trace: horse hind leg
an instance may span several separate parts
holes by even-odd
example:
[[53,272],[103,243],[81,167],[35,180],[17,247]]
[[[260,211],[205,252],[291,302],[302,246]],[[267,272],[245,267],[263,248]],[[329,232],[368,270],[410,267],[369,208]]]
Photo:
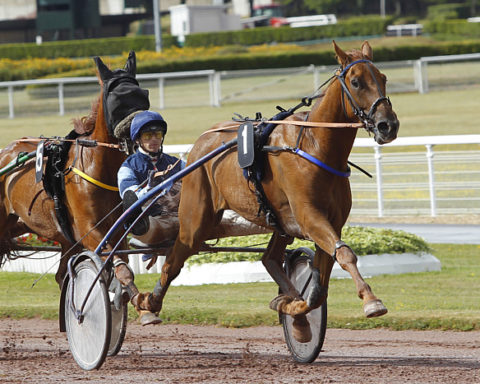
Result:
[[82,246],[77,246],[73,248],[72,247],[71,243],[67,242],[68,243],[61,243],[61,254],[59,264],[57,271],[55,275],[55,279],[61,290],[63,283],[67,271],[68,260],[74,255],[82,251]]
[[0,267],[9,259],[13,256],[12,251],[16,250],[15,249],[15,243],[14,238],[29,232],[29,229],[23,222],[19,221],[19,217],[15,215],[3,215],[0,219],[0,228],[2,228],[0,231]]
[[340,266],[351,275],[352,278],[355,283],[357,289],[358,295],[363,301],[363,309],[367,318],[377,317],[386,314],[388,311],[380,299],[377,298],[373,293],[370,286],[363,279],[357,267],[357,258],[354,252],[344,242],[338,242],[336,248],[335,257]]
[[280,288],[281,294],[274,298],[270,303],[269,307],[275,311],[293,316],[293,336],[299,342],[304,343],[309,342],[312,338],[312,334],[310,325],[305,315],[310,311],[307,303],[301,296],[285,273],[283,266],[284,253],[287,245],[292,243],[292,238],[283,236],[275,232],[272,237],[266,250],[262,258],[262,262],[268,272]]

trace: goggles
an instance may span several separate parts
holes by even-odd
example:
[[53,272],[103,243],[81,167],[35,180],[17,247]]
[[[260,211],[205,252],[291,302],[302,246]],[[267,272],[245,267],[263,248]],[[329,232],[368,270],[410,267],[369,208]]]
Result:
[[141,140],[150,140],[153,138],[155,138],[159,140],[162,140],[164,136],[164,133],[161,131],[152,131],[148,132],[145,132],[141,133],[141,137],[140,135]]

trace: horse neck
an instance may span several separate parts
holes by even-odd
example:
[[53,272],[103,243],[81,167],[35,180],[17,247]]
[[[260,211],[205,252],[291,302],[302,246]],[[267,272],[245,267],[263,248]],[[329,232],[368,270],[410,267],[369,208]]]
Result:
[[[125,158],[125,154],[117,149],[112,148],[108,148],[104,146],[97,146],[86,152],[84,154],[88,160],[87,163],[89,163],[92,169],[90,171],[100,177],[110,181],[113,184],[116,179],[116,174],[118,169]],[[104,118],[103,107],[100,105],[96,116],[94,129],[90,133],[88,138],[96,141],[99,143],[111,143],[115,144],[119,142],[111,135],[110,135]]]
[[[306,149],[311,151],[331,165],[338,169],[342,169],[346,168],[347,161],[352,148],[358,130],[354,128],[313,128],[307,129],[305,135],[307,139],[304,143]],[[324,96],[313,106],[309,114],[308,121],[317,122],[326,122],[345,123],[350,122],[345,115],[342,104],[341,91],[341,84],[337,81],[333,81],[326,91]],[[349,101],[345,101],[346,107]]]
[[91,139],[96,140],[99,142],[103,142],[110,143],[114,142],[113,137],[109,134],[107,125],[104,116],[103,106],[100,104],[95,122],[95,126],[94,130],[90,134]]

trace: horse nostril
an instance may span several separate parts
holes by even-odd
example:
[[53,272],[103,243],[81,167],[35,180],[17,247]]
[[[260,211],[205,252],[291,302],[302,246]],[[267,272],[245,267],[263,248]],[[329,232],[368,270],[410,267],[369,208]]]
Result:
[[388,133],[389,129],[389,125],[386,121],[382,121],[377,123],[377,128],[380,133],[384,134]]

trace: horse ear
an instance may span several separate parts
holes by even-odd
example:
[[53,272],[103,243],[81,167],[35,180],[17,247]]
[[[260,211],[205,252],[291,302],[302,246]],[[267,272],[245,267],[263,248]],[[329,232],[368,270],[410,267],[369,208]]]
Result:
[[338,63],[343,67],[345,67],[351,61],[349,56],[338,46],[334,40],[332,41],[336,54]]
[[363,45],[362,43],[362,48],[361,48],[363,56],[369,60],[372,61],[373,59],[373,51],[368,41],[364,41]]
[[136,75],[136,56],[134,51],[130,51],[124,70],[128,73],[133,77],[137,76]]
[[113,74],[111,70],[104,64],[100,57],[96,56],[95,55],[94,60],[96,65],[101,79],[103,83],[104,82],[112,78]]

